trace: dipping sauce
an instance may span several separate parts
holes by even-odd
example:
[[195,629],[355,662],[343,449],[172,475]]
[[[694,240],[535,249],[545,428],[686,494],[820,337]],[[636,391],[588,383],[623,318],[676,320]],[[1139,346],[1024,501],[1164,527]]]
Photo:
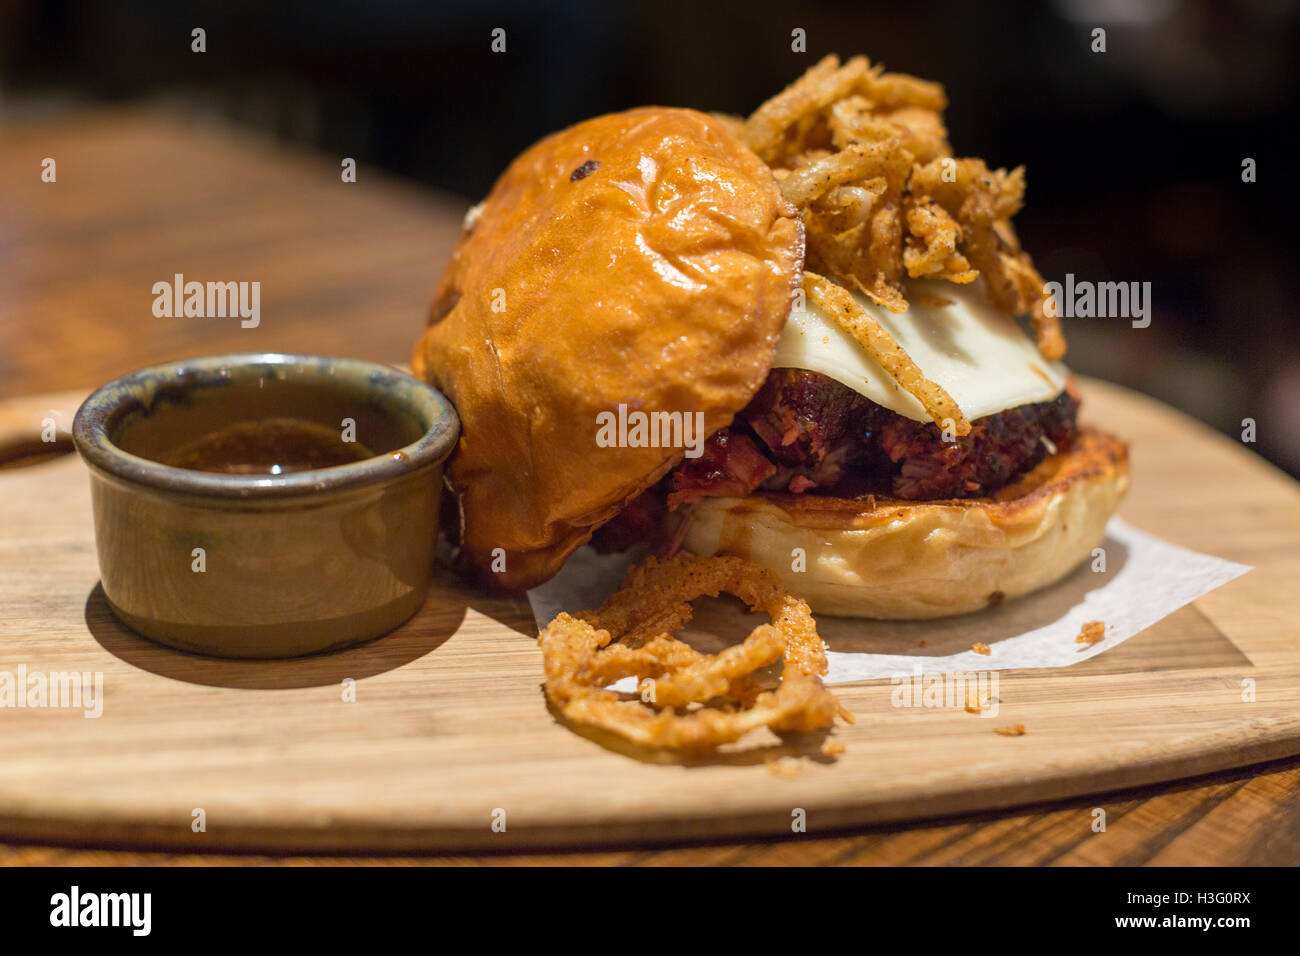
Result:
[[292,417],[278,417],[235,423],[215,430],[177,447],[158,458],[165,465],[193,470],[231,474],[255,474],[276,475],[348,464],[373,457],[374,453],[361,442],[344,440],[340,429]]

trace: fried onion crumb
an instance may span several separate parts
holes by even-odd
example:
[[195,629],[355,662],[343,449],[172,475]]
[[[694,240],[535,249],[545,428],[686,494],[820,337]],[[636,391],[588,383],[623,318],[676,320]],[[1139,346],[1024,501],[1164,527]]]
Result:
[[1088,645],[1093,645],[1105,639],[1105,622],[1097,621],[1091,621],[1084,624],[1075,639],[1076,643]]
[[787,755],[765,761],[765,766],[768,771],[776,775],[790,779],[800,776],[802,769],[800,762],[794,757]]

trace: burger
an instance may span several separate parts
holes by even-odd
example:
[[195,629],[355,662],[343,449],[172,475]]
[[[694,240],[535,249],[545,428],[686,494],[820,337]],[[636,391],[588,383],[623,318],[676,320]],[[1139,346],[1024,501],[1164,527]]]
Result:
[[974,611],[1052,584],[1089,557],[1128,484],[1126,447],[1107,433],[1078,423],[1080,405],[1051,298],[1010,222],[1024,200],[1024,170],[991,169],[980,159],[954,157],[943,120],[946,98],[940,85],[832,55],[745,119],[675,108],[646,107],[591,119],[543,139],[520,155],[468,216],[412,359],[415,372],[448,394],[461,416],[462,436],[446,470],[449,527],[458,565],[485,583],[513,591],[549,580],[579,546],[735,555],[775,571],[816,613],[877,618],[928,618]]

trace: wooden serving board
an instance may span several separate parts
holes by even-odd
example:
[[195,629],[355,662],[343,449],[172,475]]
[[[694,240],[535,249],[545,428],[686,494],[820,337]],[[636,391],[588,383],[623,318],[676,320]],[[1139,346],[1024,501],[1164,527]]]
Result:
[[[1111,651],[1072,668],[1004,673],[996,721],[954,709],[892,708],[888,681],[837,687],[858,722],[835,733],[848,749],[835,759],[788,749],[775,736],[755,736],[739,752],[690,763],[617,753],[558,724],[544,704],[535,631],[527,601],[487,596],[440,576],[422,613],[395,633],[365,646],[326,656],[282,662],[235,662],[195,657],[154,645],[116,623],[99,588],[86,472],[75,454],[24,467],[0,467],[0,672],[98,672],[103,674],[103,713],[93,720],[70,708],[0,708],[0,837],[13,840],[166,845],[196,849],[403,850],[578,845],[790,833],[798,809],[814,835],[836,827],[975,811],[1138,785],[1300,753],[1300,637],[1294,584],[1300,579],[1300,487],[1238,445],[1147,399],[1102,383],[1085,383],[1085,416],[1133,441],[1133,486],[1121,512],[1131,523],[1179,544],[1256,567]],[[68,393],[0,403],[0,449],[38,436],[44,416],[69,421],[82,395]],[[797,773],[772,773],[770,760],[793,755]],[[997,735],[992,727],[1020,723],[1028,732],[1018,738]],[[1254,681],[1255,700],[1242,701],[1246,678]],[[343,700],[346,680],[354,680],[355,703]]]

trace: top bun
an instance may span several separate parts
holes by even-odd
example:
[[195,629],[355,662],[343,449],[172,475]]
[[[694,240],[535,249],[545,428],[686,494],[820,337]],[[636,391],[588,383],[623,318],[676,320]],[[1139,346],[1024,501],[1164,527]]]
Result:
[[412,356],[414,370],[449,396],[460,414],[463,432],[445,474],[461,505],[461,560],[485,582],[510,589],[524,589],[546,580],[602,524],[684,458],[684,447],[600,447],[598,414],[620,409],[703,415],[703,437],[729,424],[766,378],[798,282],[804,254],[802,225],[765,164],[737,139],[724,120],[686,109],[644,108],[592,119],[545,138],[515,159],[475,211],[436,292],[428,328]]

